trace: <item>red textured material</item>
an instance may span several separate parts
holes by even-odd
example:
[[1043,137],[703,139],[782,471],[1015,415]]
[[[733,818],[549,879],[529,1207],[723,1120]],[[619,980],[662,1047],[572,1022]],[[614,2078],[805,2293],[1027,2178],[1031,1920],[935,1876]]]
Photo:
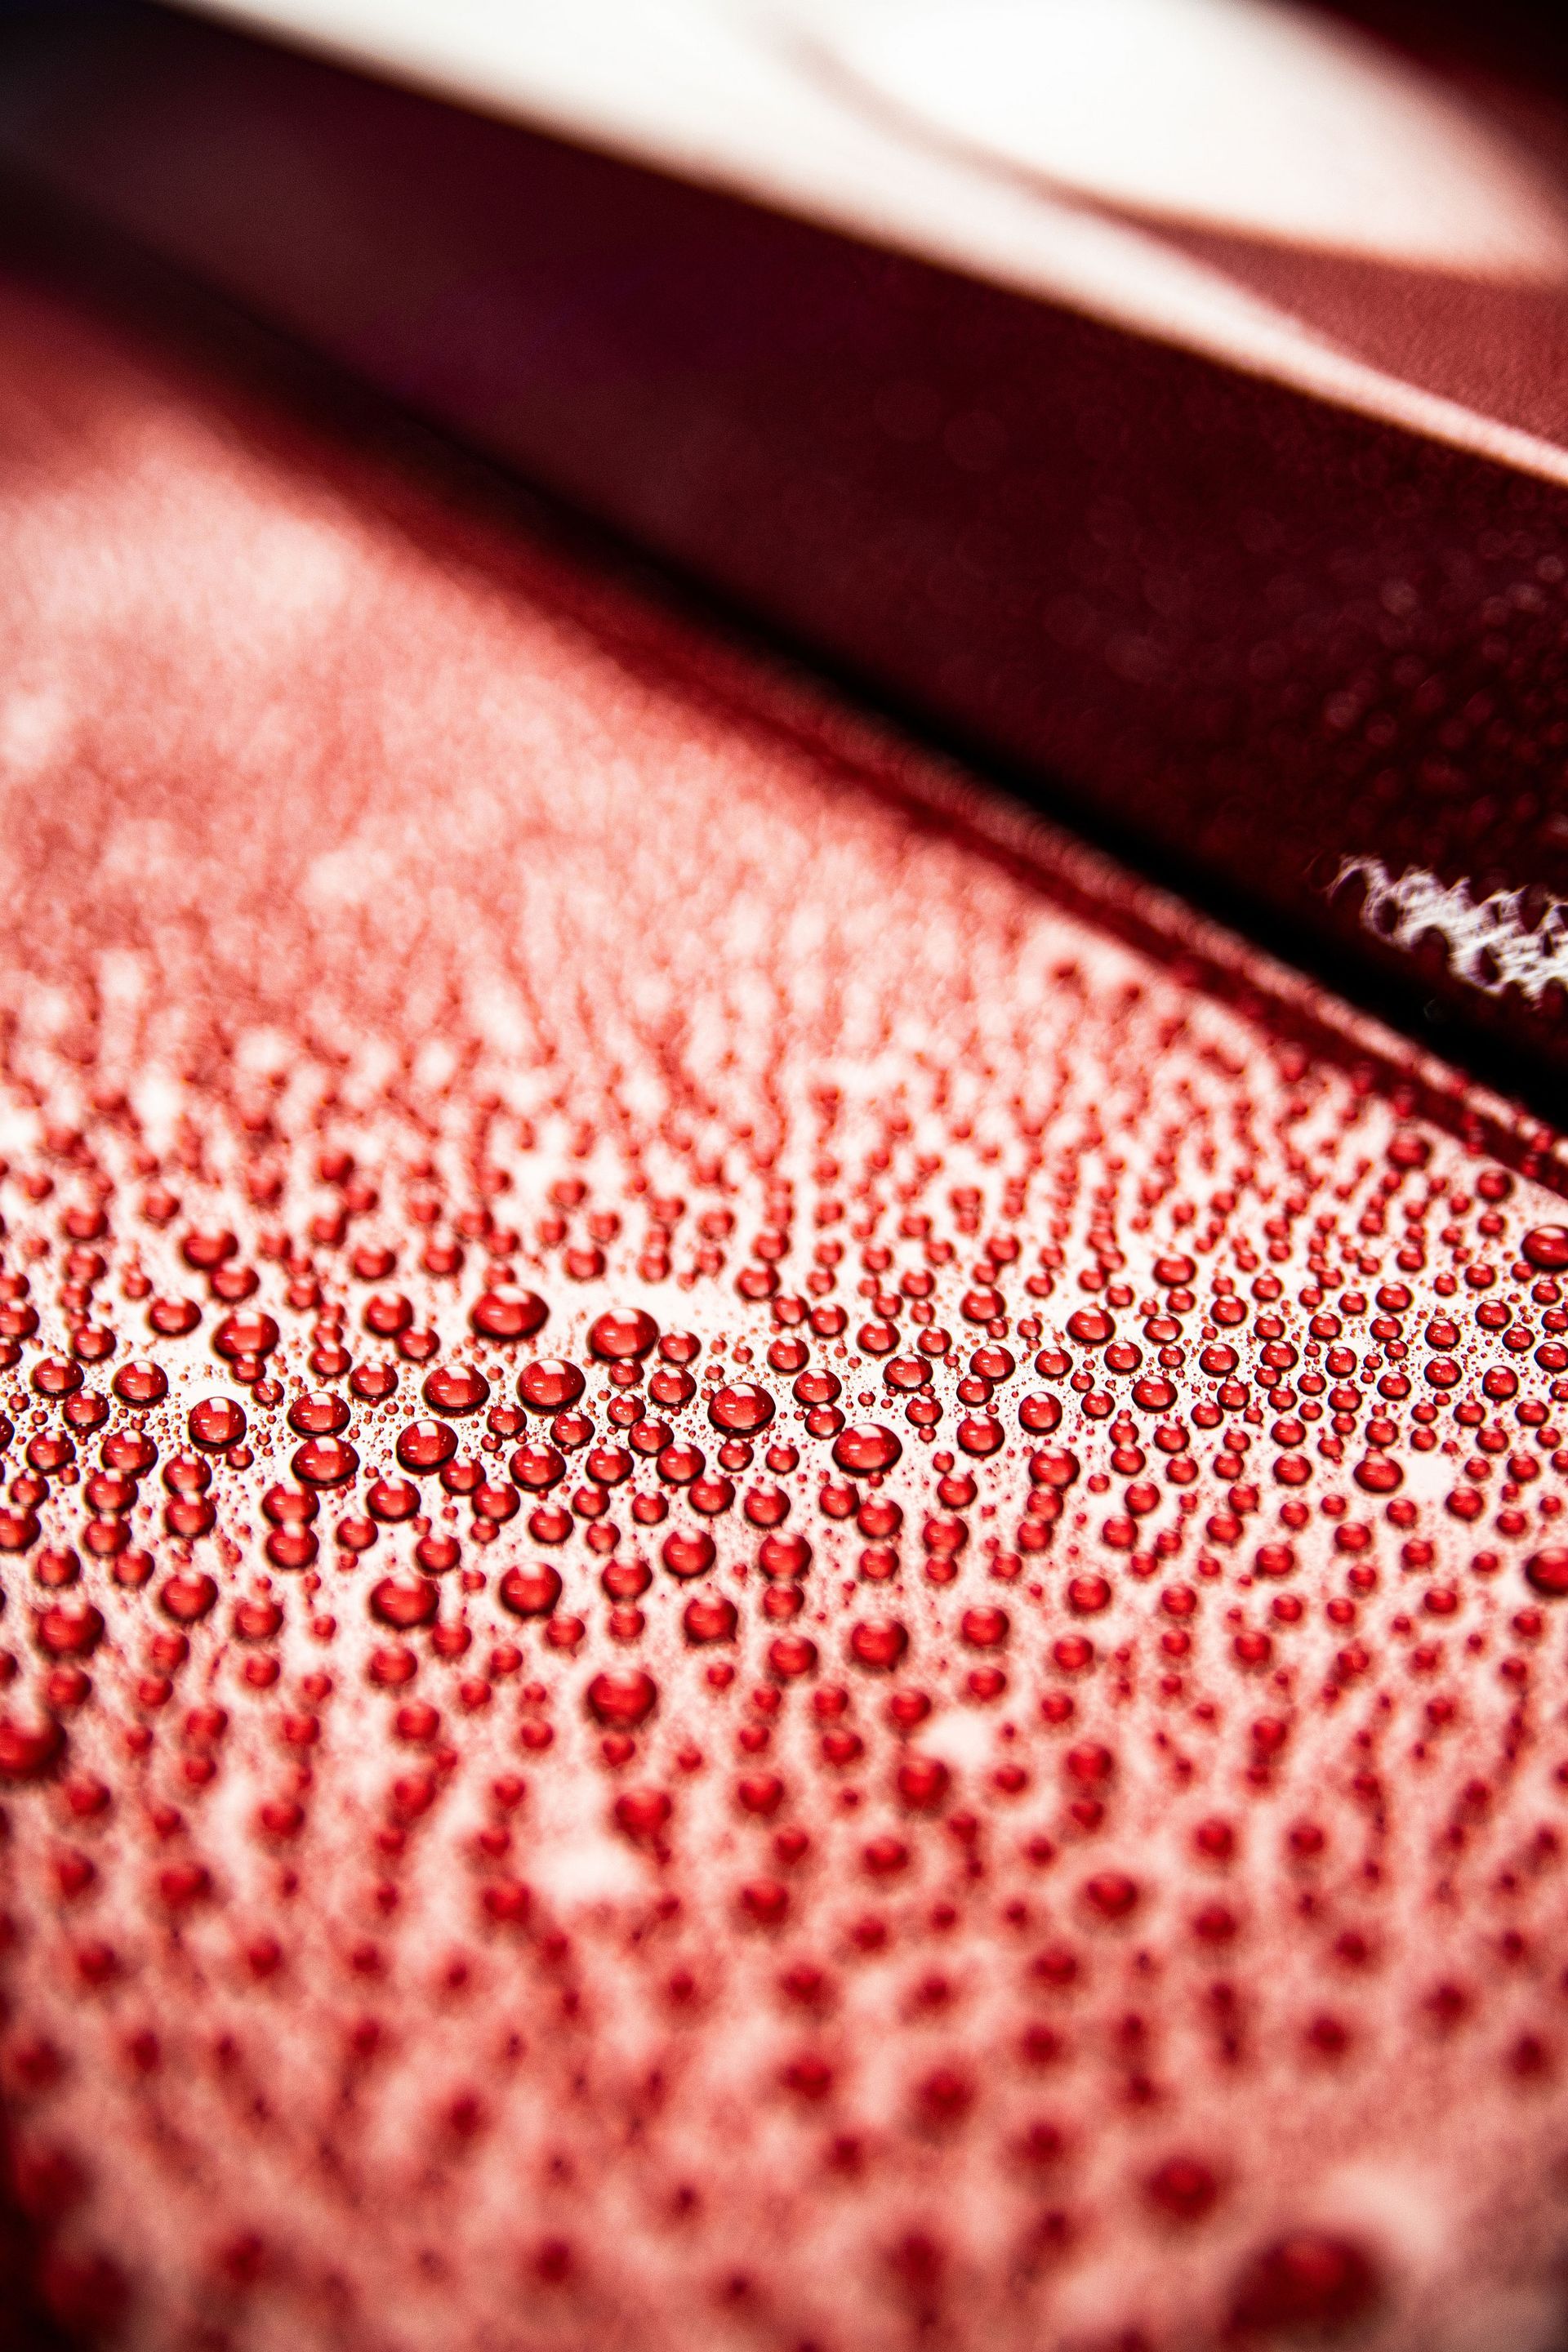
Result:
[[1418,1113],[1418,1078],[1323,999],[1307,1023],[1274,972],[1181,926],[1157,954],[1145,900],[1116,873],[432,478],[373,458],[181,348],[14,273],[0,294],[0,720],[8,922],[1,949],[3,2084],[42,2296],[78,2338],[152,2352],[1175,2352],[1331,2341],[1399,2352],[1539,2352],[1562,2328],[1568,1234],[1554,1199]]
[[[1290,923],[1297,950],[1398,992],[1406,1019],[1486,1042],[1481,1061],[1548,1104],[1568,1057],[1568,810],[1562,789],[1568,512],[1561,482],[1142,334],[725,194],[387,86],[154,6],[47,11],[11,37],[0,109],[0,152],[417,408],[618,525],[961,740],[982,748],[1254,924]],[[1165,222],[1163,246],[1293,314],[1338,351],[1561,447],[1564,293]],[[1516,28],[1484,74],[1438,50],[1453,86],[1562,181],[1563,122]]]

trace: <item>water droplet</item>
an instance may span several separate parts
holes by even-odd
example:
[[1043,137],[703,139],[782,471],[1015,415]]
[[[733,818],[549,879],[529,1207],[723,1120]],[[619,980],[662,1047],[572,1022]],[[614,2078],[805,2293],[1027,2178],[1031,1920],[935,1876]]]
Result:
[[938,1811],[947,1798],[952,1778],[950,1768],[939,1759],[926,1757],[909,1757],[901,1763],[897,1773],[897,1789],[902,1802],[912,1810],[930,1811]]
[[1568,1597],[1568,1547],[1553,1546],[1542,1549],[1527,1559],[1524,1570],[1527,1580],[1537,1592],[1550,1599]]
[[235,1311],[224,1318],[214,1332],[212,1343],[215,1352],[227,1360],[247,1357],[264,1358],[277,1347],[280,1336],[279,1325],[270,1315],[259,1310]]
[[371,1590],[368,1601],[370,1613],[376,1622],[396,1631],[408,1632],[430,1624],[437,1614],[438,1600],[435,1586],[425,1580],[389,1577],[380,1580]]
[[651,1351],[658,1337],[658,1328],[653,1318],[642,1309],[627,1309],[603,1313],[593,1324],[588,1334],[590,1349],[599,1359],[614,1362],[640,1360]]
[[1086,1882],[1079,1892],[1085,1906],[1106,1922],[1119,1923],[1129,1917],[1139,1904],[1141,1891],[1137,1881],[1126,1874],[1112,1871],[1097,1874]]
[[477,1335],[500,1344],[531,1337],[544,1326],[549,1311],[545,1302],[531,1291],[500,1285],[488,1289],[476,1299],[470,1317],[471,1327]]
[[674,1530],[666,1537],[660,1550],[660,1559],[667,1570],[679,1579],[692,1579],[709,1573],[716,1561],[716,1548],[713,1538],[704,1529]]
[[898,1436],[884,1425],[871,1423],[852,1423],[838,1435],[833,1450],[833,1460],[841,1470],[859,1476],[887,1471],[899,1461],[902,1449]]
[[673,1810],[670,1798],[664,1790],[656,1789],[626,1790],[617,1798],[613,1810],[616,1825],[628,1837],[638,1843],[651,1843],[659,1838],[669,1823]]
[[302,1436],[337,1435],[348,1427],[351,1416],[350,1408],[341,1397],[327,1390],[300,1394],[291,1403],[288,1416],[289,1424],[296,1433]]
[[327,1487],[344,1484],[357,1473],[360,1459],[354,1446],[339,1437],[312,1437],[298,1448],[292,1458],[291,1467],[294,1476],[310,1486]]
[[683,1611],[682,1624],[686,1639],[694,1645],[732,1642],[738,1630],[738,1613],[732,1602],[721,1595],[705,1594],[690,1601]]
[[1214,2171],[1205,2163],[1185,2155],[1169,2158],[1149,2178],[1145,2186],[1151,2201],[1172,2220],[1189,2225],[1205,2219],[1218,2200],[1219,2185]]
[[563,1586],[559,1572],[546,1563],[510,1567],[502,1577],[498,1587],[498,1599],[510,1612],[521,1618],[548,1616],[558,1604]]
[[658,1703],[658,1688],[653,1678],[641,1669],[617,1669],[599,1673],[590,1680],[585,1692],[585,1704],[595,1719],[609,1729],[633,1731],[645,1722]]
[[[146,1408],[162,1401],[168,1393],[168,1378],[160,1365],[142,1360],[134,1360],[120,1369],[113,1381],[114,1392],[121,1402],[135,1408]],[[41,1365],[35,1376],[35,1385],[39,1385],[38,1375],[45,1369]]]
[[765,1427],[774,1418],[773,1400],[766,1389],[752,1383],[738,1383],[719,1389],[710,1401],[709,1416],[714,1426],[732,1434],[751,1436]]
[[60,1725],[49,1719],[31,1723],[0,1716],[0,1784],[7,1781],[23,1782],[42,1779],[61,1760],[66,1749],[66,1736]]
[[476,1411],[488,1401],[490,1393],[489,1382],[477,1368],[461,1364],[437,1368],[428,1374],[423,1385],[424,1401],[436,1411],[448,1416],[462,1416]]
[[582,1397],[585,1385],[584,1376],[575,1364],[559,1359],[541,1359],[525,1366],[519,1378],[518,1391],[522,1402],[535,1412],[556,1413],[574,1404]]
[[1381,2298],[1381,2279],[1368,2254],[1351,2240],[1305,2230],[1280,2239],[1258,2252],[1241,2273],[1231,2305],[1231,2326],[1237,2332],[1310,2331],[1332,2336],[1353,2327],[1369,2315]]
[[159,1591],[158,1602],[164,1614],[182,1626],[197,1623],[209,1613],[217,1600],[217,1585],[211,1577],[199,1571],[188,1570],[172,1575]]
[[91,1603],[78,1601],[56,1603],[38,1616],[35,1626],[39,1645],[50,1657],[77,1658],[90,1656],[103,1635],[104,1621],[100,1612]]
[[858,1622],[852,1626],[849,1640],[849,1654],[856,1663],[873,1671],[889,1672],[898,1666],[907,1653],[909,1643],[907,1629],[895,1619],[875,1619]]
[[765,1537],[759,1547],[758,1562],[764,1575],[773,1580],[783,1580],[798,1579],[806,1573],[813,1557],[811,1543],[801,1534],[785,1535],[774,1532]]
[[416,1475],[437,1470],[454,1458],[458,1444],[455,1432],[444,1423],[421,1420],[406,1424],[398,1436],[395,1451],[398,1463],[402,1468]]
[[204,1450],[224,1452],[237,1444],[246,1435],[247,1424],[246,1413],[236,1402],[226,1397],[213,1396],[199,1401],[192,1409],[187,1419],[187,1432],[192,1443]]

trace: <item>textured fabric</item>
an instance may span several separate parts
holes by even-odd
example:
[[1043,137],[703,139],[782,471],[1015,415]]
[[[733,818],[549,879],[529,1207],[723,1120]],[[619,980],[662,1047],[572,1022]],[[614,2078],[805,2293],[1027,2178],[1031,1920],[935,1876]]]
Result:
[[1401,2352],[1526,2352],[1558,2341],[1563,1962],[1564,1228],[1552,1199],[1423,1118],[1395,1072],[1278,1032],[1264,966],[1226,997],[1132,937],[1134,894],[955,783],[536,538],[180,354],[16,277],[0,297],[3,1201],[5,2098],[45,2297],[73,2328],[150,2352],[672,2352],[1203,2347],[1342,2338]]

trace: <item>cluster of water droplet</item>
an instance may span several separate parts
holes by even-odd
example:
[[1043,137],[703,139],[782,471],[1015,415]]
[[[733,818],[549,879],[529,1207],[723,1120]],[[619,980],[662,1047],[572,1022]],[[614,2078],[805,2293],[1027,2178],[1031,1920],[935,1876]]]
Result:
[[[222,648],[156,594],[139,611],[166,652],[200,653],[193,703],[121,716],[101,689],[54,787],[82,845],[73,868],[39,846],[5,983],[1,1345],[6,2100],[56,2306],[159,2347],[478,2346],[513,2311],[530,2346],[1147,2345],[1432,2324],[1431,2210],[1468,2246],[1549,2126],[1568,2019],[1557,1938],[1568,1776],[1562,1717],[1568,1233],[1545,1194],[1419,1122],[1378,1074],[1321,1063],[900,804],[895,763],[860,770],[682,679],[668,641],[616,649],[624,611],[562,620],[580,583],[446,574],[385,525],[337,545],[354,595],[317,618],[331,653],[278,691],[277,645]],[[209,518],[277,488],[281,462],[220,457],[195,433],[177,458],[187,505]],[[124,814],[125,770],[151,776],[152,816]]]

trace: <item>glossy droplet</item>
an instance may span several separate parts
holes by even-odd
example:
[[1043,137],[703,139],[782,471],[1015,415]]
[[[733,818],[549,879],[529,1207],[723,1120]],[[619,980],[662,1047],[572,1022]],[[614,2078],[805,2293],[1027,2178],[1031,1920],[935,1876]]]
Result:
[[102,1637],[105,1623],[100,1612],[89,1602],[58,1602],[37,1617],[35,1632],[40,1647],[50,1656],[65,1658],[89,1657]]
[[159,1591],[158,1602],[164,1614],[180,1625],[190,1625],[199,1622],[210,1612],[217,1599],[217,1586],[210,1576],[197,1571],[184,1571],[170,1577]]
[[531,1444],[517,1448],[511,1454],[509,1465],[510,1475],[518,1484],[531,1492],[544,1492],[559,1481],[564,1473],[565,1464],[563,1454],[553,1447],[546,1444]]
[[859,1622],[852,1627],[849,1639],[849,1654],[856,1663],[873,1671],[887,1672],[895,1669],[908,1652],[909,1635],[902,1623],[894,1619],[876,1619]]
[[702,1576],[712,1569],[717,1556],[714,1539],[706,1530],[673,1530],[664,1540],[660,1551],[661,1563],[671,1575],[683,1580]]
[[753,1383],[738,1383],[719,1389],[710,1402],[709,1415],[713,1425],[733,1435],[750,1436],[762,1430],[774,1418],[774,1402],[766,1389]]
[[1048,1489],[1064,1490],[1076,1482],[1079,1475],[1080,1465],[1077,1455],[1066,1448],[1042,1449],[1030,1457],[1029,1475],[1032,1484]]
[[1179,2156],[1169,2158],[1150,2176],[1145,2188],[1152,2202],[1173,2220],[1188,2225],[1202,2220],[1212,2210],[1218,2199],[1219,2184],[1211,2168],[1192,2157]]
[[160,1336],[172,1337],[183,1336],[196,1328],[201,1320],[201,1307],[194,1301],[156,1297],[148,1308],[148,1321],[152,1329]]
[[819,1654],[815,1643],[803,1634],[789,1634],[775,1639],[768,1648],[769,1671],[779,1680],[795,1680],[815,1672]]
[[775,1580],[795,1580],[805,1575],[811,1564],[813,1555],[810,1542],[801,1534],[769,1533],[759,1547],[758,1563],[765,1576]]
[[41,1779],[58,1764],[65,1752],[66,1739],[60,1725],[51,1720],[31,1723],[0,1716],[0,1782],[23,1782]]
[[414,1320],[413,1305],[403,1293],[374,1293],[365,1304],[363,1319],[366,1329],[383,1338],[395,1338],[409,1331]]
[[1531,1588],[1545,1598],[1555,1599],[1568,1597],[1568,1547],[1553,1546],[1541,1549],[1526,1559],[1524,1572]]
[[408,1423],[399,1434],[396,1444],[396,1459],[402,1468],[415,1475],[437,1470],[454,1458],[458,1449],[457,1433],[444,1423],[422,1420]]
[[261,1507],[264,1515],[271,1524],[294,1526],[309,1524],[318,1518],[320,1507],[316,1495],[308,1489],[275,1485],[263,1493]]
[[128,1427],[114,1432],[105,1437],[100,1447],[100,1459],[108,1469],[134,1477],[143,1475],[157,1461],[157,1448],[143,1427]]
[[887,1471],[900,1458],[902,1448],[898,1436],[884,1425],[872,1423],[852,1423],[838,1435],[832,1452],[837,1466],[852,1475],[862,1475]]
[[653,1318],[641,1308],[605,1312],[592,1324],[588,1336],[591,1351],[599,1359],[611,1361],[638,1360],[651,1352],[658,1338],[658,1328]]
[[371,1485],[365,1496],[365,1506],[373,1518],[390,1524],[397,1524],[416,1517],[419,1508],[419,1490],[408,1481],[378,1477]]
[[310,1566],[318,1556],[319,1545],[317,1537],[307,1528],[289,1528],[275,1530],[268,1536],[265,1546],[266,1556],[272,1565],[287,1571],[300,1571]]
[[1107,1922],[1120,1922],[1128,1918],[1139,1904],[1141,1891],[1137,1882],[1126,1874],[1116,1872],[1098,1873],[1086,1882],[1080,1891],[1083,1903],[1088,1909]]
[[613,1810],[615,1823],[626,1835],[639,1843],[650,1843],[658,1838],[670,1822],[673,1808],[668,1795],[660,1789],[625,1790],[616,1800]]
[[487,1402],[490,1393],[489,1382],[476,1367],[461,1365],[437,1368],[426,1378],[422,1392],[426,1402],[437,1412],[452,1417],[471,1413]]
[[479,1336],[496,1342],[509,1342],[529,1338],[543,1327],[549,1313],[545,1301],[529,1290],[499,1285],[483,1292],[476,1301],[470,1314],[471,1327]]
[[296,1477],[312,1486],[330,1487],[343,1484],[354,1475],[359,1466],[359,1455],[353,1445],[339,1437],[310,1438],[297,1449],[292,1458],[291,1468]]
[[280,1336],[279,1325],[271,1316],[259,1310],[244,1310],[232,1313],[223,1318],[215,1330],[212,1342],[215,1352],[230,1360],[242,1357],[265,1357],[277,1347]]
[[1115,1326],[1111,1317],[1103,1309],[1097,1307],[1086,1307],[1076,1311],[1068,1320],[1067,1328],[1068,1335],[1083,1346],[1094,1348],[1101,1347],[1113,1338]]
[[176,1454],[166,1461],[163,1474],[164,1485],[171,1492],[186,1496],[205,1494],[212,1483],[212,1467],[207,1462],[194,1454]]
[[574,1404],[583,1395],[585,1385],[584,1375],[575,1364],[560,1359],[541,1359],[525,1366],[519,1378],[518,1391],[522,1402],[535,1412],[556,1413]]
[[226,1397],[213,1396],[199,1401],[192,1409],[187,1420],[187,1432],[192,1443],[205,1451],[224,1452],[240,1443],[247,1433],[247,1416],[238,1403]]
[[639,1668],[603,1672],[592,1677],[585,1693],[585,1704],[596,1721],[612,1729],[634,1730],[646,1721],[658,1702],[658,1689],[652,1677]]
[[235,1609],[235,1631],[240,1639],[249,1642],[260,1642],[270,1638],[281,1628],[284,1613],[276,1602],[268,1599],[243,1601]]
[[946,1801],[952,1780],[951,1769],[940,1759],[924,1757],[910,1757],[900,1766],[897,1777],[898,1792],[903,1803],[913,1811],[935,1811]]
[[395,1630],[407,1632],[430,1624],[437,1614],[438,1598],[435,1586],[426,1580],[387,1577],[378,1581],[371,1591],[368,1602],[370,1615],[378,1622]]
[[502,1577],[498,1587],[498,1599],[511,1614],[522,1618],[547,1616],[557,1607],[563,1590],[562,1577],[552,1566],[542,1564],[510,1567]]
[[300,1394],[291,1403],[288,1417],[290,1427],[300,1436],[322,1436],[338,1434],[347,1428],[351,1416],[350,1408],[342,1398],[328,1390]]
[[682,1616],[682,1625],[686,1639],[694,1645],[724,1643],[733,1640],[738,1630],[738,1613],[732,1602],[721,1595],[704,1595],[689,1601]]
[[113,1381],[114,1393],[121,1402],[135,1408],[145,1408],[161,1402],[168,1393],[168,1378],[160,1366],[143,1360],[135,1360],[120,1368]]
[[1382,2294],[1378,2273],[1366,2251],[1350,2240],[1314,2231],[1301,2231],[1279,2240],[1261,2250],[1241,2273],[1231,2305],[1231,2325],[1237,2331],[1314,2331],[1321,2335],[1336,2335],[1355,2326],[1373,2310]]
[[1554,1273],[1568,1269],[1568,1225],[1553,1223],[1532,1228],[1523,1235],[1521,1245],[1522,1255],[1530,1264],[1542,1271]]
[[209,1271],[222,1265],[237,1252],[238,1243],[235,1234],[226,1228],[188,1231],[181,1244],[182,1255],[189,1266],[199,1271]]

